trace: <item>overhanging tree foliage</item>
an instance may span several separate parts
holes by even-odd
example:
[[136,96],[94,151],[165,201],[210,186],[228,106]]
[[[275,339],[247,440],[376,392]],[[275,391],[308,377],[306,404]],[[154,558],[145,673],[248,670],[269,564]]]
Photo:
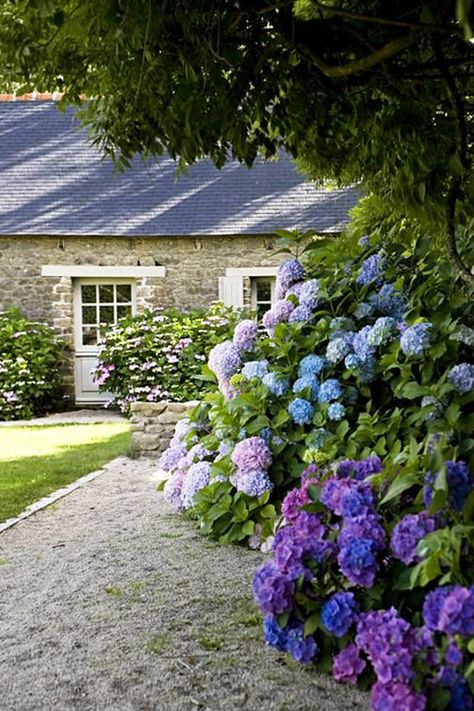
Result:
[[451,260],[466,281],[470,276],[468,240],[474,226],[472,161],[474,46],[470,41],[471,0],[176,0],[9,0],[0,9],[1,80],[4,86],[65,91],[64,103],[77,101],[80,95],[93,97],[82,113],[102,149],[126,165],[135,153],[158,155],[166,149],[184,165],[208,154],[218,167],[232,155],[250,166],[259,152],[271,157],[282,147],[296,157],[312,177],[345,183],[358,182],[384,199],[388,207],[421,219],[434,235],[444,235]]

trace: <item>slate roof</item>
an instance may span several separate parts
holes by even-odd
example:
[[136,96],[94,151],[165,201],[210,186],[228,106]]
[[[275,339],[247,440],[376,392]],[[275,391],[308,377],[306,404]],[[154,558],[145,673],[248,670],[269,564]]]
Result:
[[357,194],[354,188],[332,191],[316,188],[297,173],[289,157],[283,154],[278,161],[260,161],[250,170],[233,161],[219,171],[206,159],[189,168],[189,174],[176,178],[174,161],[167,157],[145,164],[137,159],[131,168],[120,174],[88,144],[85,131],[80,129],[72,109],[64,113],[58,111],[53,101],[4,102],[0,102],[0,235],[76,235],[159,236],[247,234],[271,234],[276,229],[313,228],[321,232],[339,232],[347,222],[347,212],[356,202]]

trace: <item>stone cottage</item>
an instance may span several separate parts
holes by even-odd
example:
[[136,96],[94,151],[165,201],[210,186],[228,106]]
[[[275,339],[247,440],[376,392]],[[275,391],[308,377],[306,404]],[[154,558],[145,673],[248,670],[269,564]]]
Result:
[[104,399],[90,377],[102,328],[123,316],[149,307],[174,305],[180,307],[206,306],[217,297],[234,306],[250,304],[261,312],[271,305],[276,267],[283,257],[275,252],[275,229],[313,229],[321,233],[338,233],[346,226],[348,210],[358,199],[354,189],[327,191],[305,181],[287,156],[281,155],[279,161],[259,161],[251,171],[234,161],[218,171],[207,159],[191,166],[187,174],[177,178],[175,164],[169,157],[145,163],[137,159],[130,169],[120,173],[88,143],[86,131],[81,129],[73,111],[59,112],[52,97],[29,95],[25,101],[9,96],[0,97],[0,310],[14,304],[28,316],[49,323],[70,346],[71,386],[73,379],[76,403],[98,403]]

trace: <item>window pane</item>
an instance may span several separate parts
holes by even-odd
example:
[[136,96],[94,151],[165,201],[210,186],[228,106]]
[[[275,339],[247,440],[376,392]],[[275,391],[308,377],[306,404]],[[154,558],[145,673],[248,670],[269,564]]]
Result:
[[97,320],[96,306],[82,306],[82,324],[96,324]]
[[256,298],[257,302],[260,301],[264,301],[271,302],[271,279],[257,279],[256,286]]
[[96,284],[90,284],[88,285],[81,285],[81,297],[82,303],[96,303]]
[[99,321],[103,324],[110,324],[114,323],[114,311],[113,306],[100,306],[100,317]]
[[259,303],[256,308],[258,321],[259,320],[261,320],[264,314],[271,308],[271,304],[270,303],[266,304]]
[[118,284],[116,288],[117,290],[117,302],[131,302],[131,284]]
[[114,289],[112,284],[100,284],[99,287],[99,299],[100,303],[114,303]]
[[117,308],[117,318],[119,319],[130,315],[131,313],[131,305],[118,305]]
[[82,339],[83,345],[93,345],[93,346],[97,345],[97,331],[95,327],[83,327],[82,332]]

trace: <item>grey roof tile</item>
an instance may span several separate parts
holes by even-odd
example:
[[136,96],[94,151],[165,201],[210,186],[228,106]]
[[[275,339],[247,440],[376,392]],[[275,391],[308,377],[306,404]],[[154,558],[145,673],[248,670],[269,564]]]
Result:
[[62,114],[51,101],[36,102],[1,102],[0,110],[0,234],[157,236],[248,234],[271,234],[276,229],[315,229],[321,232],[338,232],[347,224],[347,211],[357,202],[357,191],[353,188],[331,191],[317,188],[298,174],[290,158],[283,153],[278,161],[260,161],[250,170],[233,161],[219,171],[206,159],[190,167],[188,174],[176,178],[176,164],[168,157],[144,163],[137,158],[130,169],[121,174],[87,142],[86,132],[80,127],[71,109]]

